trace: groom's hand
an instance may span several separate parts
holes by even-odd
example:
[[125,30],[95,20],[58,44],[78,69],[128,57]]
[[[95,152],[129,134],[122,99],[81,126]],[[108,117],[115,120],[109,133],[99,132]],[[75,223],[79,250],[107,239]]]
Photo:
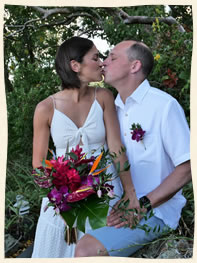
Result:
[[[133,197],[132,199],[130,198],[124,197],[116,203],[110,212],[109,216],[107,218],[107,225],[109,226],[113,226],[117,228],[119,228],[125,226],[131,227],[131,228],[137,225],[142,218],[143,216],[143,212],[145,212],[146,208],[145,210],[141,208],[138,200],[137,197]],[[128,205],[124,208],[124,205],[119,205],[127,202],[128,199],[129,201]]]

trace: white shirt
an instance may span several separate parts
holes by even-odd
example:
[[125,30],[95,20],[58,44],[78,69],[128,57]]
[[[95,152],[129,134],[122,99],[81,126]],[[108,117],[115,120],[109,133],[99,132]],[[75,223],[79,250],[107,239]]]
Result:
[[[131,167],[132,178],[138,199],[139,198],[149,193],[162,183],[162,182],[174,169],[178,165],[190,159],[190,134],[188,125],[183,110],[177,101],[170,95],[158,89],[151,87],[148,80],[144,80],[138,88],[126,99],[125,104],[122,102],[119,93],[115,101],[120,125],[121,135],[121,139],[127,150],[127,154]],[[186,201],[182,194],[182,191],[178,191],[171,199],[154,209],[155,216],[162,219],[168,226],[174,229],[177,227],[181,215],[181,211],[186,202]],[[139,141],[139,142],[131,139],[131,132],[130,128],[133,123],[139,123],[145,132],[143,142]]]

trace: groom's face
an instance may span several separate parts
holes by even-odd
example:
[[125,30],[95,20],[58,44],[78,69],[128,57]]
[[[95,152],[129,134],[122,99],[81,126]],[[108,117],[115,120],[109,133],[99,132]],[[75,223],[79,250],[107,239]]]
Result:
[[112,50],[107,58],[103,63],[104,69],[105,82],[113,86],[115,86],[125,80],[130,72],[130,66],[131,62],[129,61],[127,53],[127,49],[131,46],[131,42],[129,41],[124,41],[115,46]]

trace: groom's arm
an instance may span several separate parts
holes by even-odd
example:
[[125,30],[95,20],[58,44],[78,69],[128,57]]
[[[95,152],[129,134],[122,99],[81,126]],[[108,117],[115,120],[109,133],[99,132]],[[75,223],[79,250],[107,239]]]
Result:
[[170,199],[185,185],[192,180],[191,173],[191,168],[190,161],[187,161],[177,166],[173,172],[155,189],[147,195],[151,203],[151,206],[154,208],[162,204]]
[[[153,208],[157,207],[160,205],[164,203],[170,199],[185,185],[189,182],[190,182],[192,178],[191,175],[191,170],[190,161],[187,161],[177,166],[171,174],[155,189],[146,195],[150,201],[152,209]],[[110,226],[114,226],[118,228],[122,226],[124,224],[120,221],[120,217],[119,220],[119,224],[118,221],[118,215],[113,215],[108,217],[108,225]],[[146,212],[146,209],[143,211]]]

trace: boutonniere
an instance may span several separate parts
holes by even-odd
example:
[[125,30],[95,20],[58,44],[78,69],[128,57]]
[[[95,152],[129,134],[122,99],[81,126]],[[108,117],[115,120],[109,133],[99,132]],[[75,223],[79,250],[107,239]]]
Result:
[[135,124],[136,123],[133,123],[130,129],[131,130],[133,131],[131,132],[132,136],[131,139],[134,140],[136,140],[137,142],[141,141],[144,146],[145,150],[146,150],[146,148],[143,141],[144,135],[146,131],[144,131],[139,123]]

